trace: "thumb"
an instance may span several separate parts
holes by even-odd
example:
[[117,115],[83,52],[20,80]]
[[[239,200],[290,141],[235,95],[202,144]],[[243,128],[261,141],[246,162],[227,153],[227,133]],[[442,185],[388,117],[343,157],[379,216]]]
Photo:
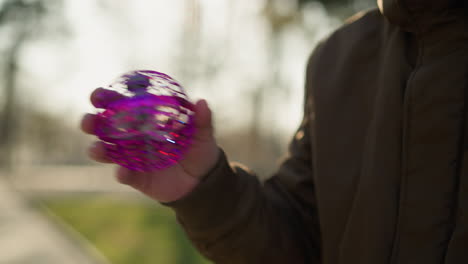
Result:
[[212,113],[205,99],[201,99],[196,102],[195,107],[195,117],[194,124],[197,131],[195,135],[196,139],[202,141],[209,140],[213,138]]

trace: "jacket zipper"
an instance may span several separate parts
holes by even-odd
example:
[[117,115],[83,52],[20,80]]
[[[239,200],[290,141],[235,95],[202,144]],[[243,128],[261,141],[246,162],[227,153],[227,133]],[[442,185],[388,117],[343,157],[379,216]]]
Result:
[[410,118],[411,102],[410,104],[411,96],[411,89],[413,81],[418,73],[422,63],[424,55],[423,53],[424,49],[424,44],[419,34],[414,33],[417,44],[417,58],[415,66],[409,77],[405,87],[403,102],[403,116],[402,121],[403,125],[402,132],[402,147],[401,170],[400,184],[399,197],[400,197],[398,209],[397,220],[390,260],[390,264],[398,264],[401,227],[403,219],[403,204],[406,198],[406,191],[407,167],[408,145],[408,139],[411,126]]

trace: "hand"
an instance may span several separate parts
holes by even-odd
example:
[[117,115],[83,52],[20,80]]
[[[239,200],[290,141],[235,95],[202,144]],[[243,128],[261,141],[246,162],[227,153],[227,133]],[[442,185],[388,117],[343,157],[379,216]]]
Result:
[[[195,120],[194,122],[196,129],[193,142],[191,147],[180,162],[166,169],[148,173],[137,172],[129,170],[123,167],[119,166],[116,175],[117,180],[121,183],[129,185],[150,197],[160,202],[171,202],[179,199],[191,192],[201,179],[205,175],[215,166],[220,154],[219,149],[214,138],[212,123],[212,114],[205,100],[199,100],[195,105]],[[106,108],[106,105],[122,97],[122,95],[112,91],[101,88],[97,88],[91,95],[91,101],[94,106],[98,108]],[[89,156],[96,161],[106,163],[112,163],[112,161],[108,158],[105,147],[106,142],[98,141],[89,148]],[[98,116],[91,114],[87,114],[82,118],[81,127],[83,131],[89,134],[94,134]]]

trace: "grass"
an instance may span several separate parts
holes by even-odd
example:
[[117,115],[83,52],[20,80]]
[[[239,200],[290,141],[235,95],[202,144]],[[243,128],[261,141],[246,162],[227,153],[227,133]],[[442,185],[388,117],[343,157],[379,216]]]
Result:
[[176,222],[175,217],[171,210],[153,203],[132,201],[121,199],[111,199],[106,196],[96,196],[55,198],[46,199],[42,203],[47,210],[60,218],[77,231],[97,248],[113,264],[193,264],[207,264],[211,263],[202,258],[196,251],[185,236],[182,230]]

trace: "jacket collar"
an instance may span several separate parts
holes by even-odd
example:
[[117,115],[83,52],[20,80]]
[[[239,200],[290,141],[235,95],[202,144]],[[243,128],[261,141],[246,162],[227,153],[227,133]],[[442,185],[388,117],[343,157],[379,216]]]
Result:
[[465,0],[378,0],[378,5],[381,12],[391,23],[395,24],[408,31],[419,32],[429,31],[432,27],[449,22],[450,21],[463,19],[464,21],[468,16],[468,6]]

